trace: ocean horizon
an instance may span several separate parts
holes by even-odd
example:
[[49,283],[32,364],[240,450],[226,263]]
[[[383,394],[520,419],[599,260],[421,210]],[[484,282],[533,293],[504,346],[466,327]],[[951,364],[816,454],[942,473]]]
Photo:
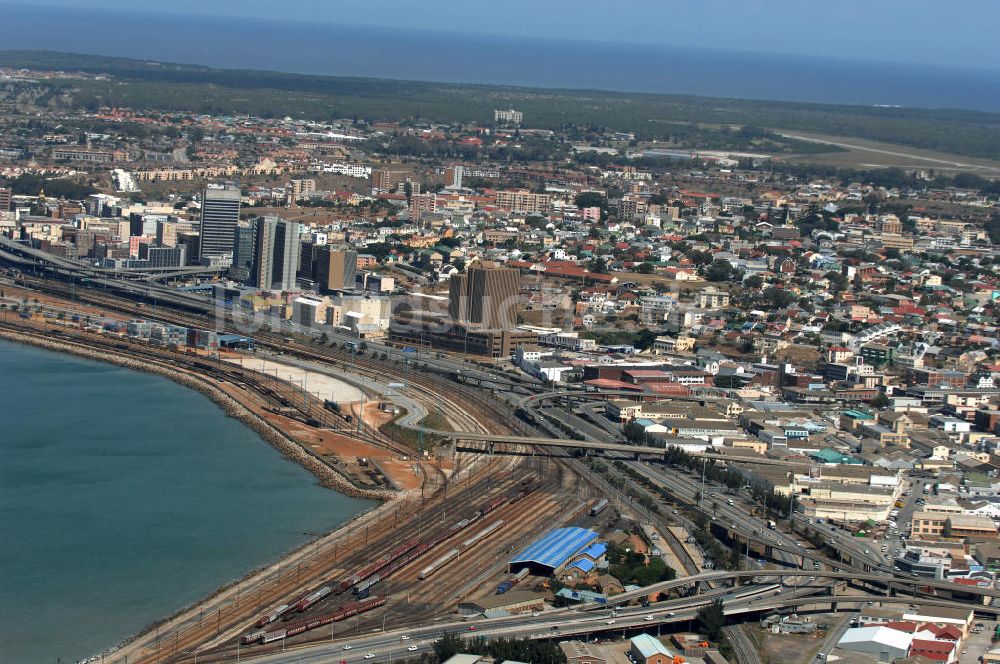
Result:
[[34,7],[8,3],[0,5],[5,17],[4,49],[48,50],[201,65],[226,69],[250,69],[306,74],[538,88],[582,89],[814,103],[961,109],[1000,112],[1000,70],[919,65],[739,51],[736,44],[721,48],[689,48],[573,40],[562,35],[551,40],[498,36],[243,18]]

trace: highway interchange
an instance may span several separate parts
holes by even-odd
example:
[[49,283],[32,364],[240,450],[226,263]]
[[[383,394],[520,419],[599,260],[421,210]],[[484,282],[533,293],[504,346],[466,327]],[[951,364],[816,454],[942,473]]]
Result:
[[[828,524],[814,524],[801,515],[793,516],[794,531],[812,530],[841,560],[830,559],[803,541],[803,537],[767,527],[764,517],[754,515],[746,493],[722,494],[723,487],[700,484],[699,480],[670,467],[638,460],[639,454],[662,454],[662,450],[623,445],[614,427],[599,416],[599,405],[585,404],[574,410],[544,407],[545,399],[579,394],[574,392],[549,393],[541,382],[418,349],[403,349],[366,341],[368,351],[382,352],[412,361],[420,370],[464,377],[509,403],[545,418],[553,418],[583,434],[583,441],[555,437],[493,436],[480,432],[424,431],[459,439],[584,449],[617,458],[643,477],[714,520],[717,529],[746,543],[748,554],[753,544],[763,545],[781,569],[751,569],[742,573],[749,585],[705,590],[696,596],[654,603],[648,607],[620,606],[616,609],[592,605],[470,622],[444,620],[404,631],[391,629],[336,642],[257,657],[254,661],[320,664],[324,662],[363,661],[370,652],[377,661],[423,653],[440,634],[452,632],[483,637],[510,636],[541,638],[581,636],[693,620],[699,608],[716,596],[724,598],[727,614],[758,613],[803,603],[830,606],[839,581],[867,582],[871,587],[839,594],[835,599],[839,606],[853,607],[874,601],[882,585],[887,592],[907,593],[918,581],[892,569],[893,542],[886,542],[886,553]],[[163,288],[150,283],[110,279],[94,274],[88,281],[137,297],[216,316],[220,310],[207,299]],[[400,425],[417,429],[427,410],[404,389],[392,391],[387,382],[356,376],[350,379],[364,388],[390,397],[408,411]],[[702,588],[736,579],[740,573],[709,572],[672,582],[666,582],[615,597],[614,605],[673,588],[703,583]],[[285,321],[268,321],[273,334],[298,334],[315,339],[320,333]],[[919,492],[913,487],[899,519],[902,524],[909,515]],[[280,359],[314,370],[326,370],[320,365],[286,356]],[[992,599],[1000,594],[991,589],[968,589]],[[996,615],[996,607],[976,605],[976,611]],[[50,270],[63,273],[73,267],[54,263]],[[923,598],[916,601],[950,605],[947,600]],[[920,586],[948,586],[920,579]],[[5,245],[2,258],[9,258],[12,247]],[[354,340],[335,332],[332,339]],[[683,515],[675,514],[673,520],[684,523]],[[710,499],[696,500],[711,493],[719,495]],[[781,584],[795,578],[791,588]]]

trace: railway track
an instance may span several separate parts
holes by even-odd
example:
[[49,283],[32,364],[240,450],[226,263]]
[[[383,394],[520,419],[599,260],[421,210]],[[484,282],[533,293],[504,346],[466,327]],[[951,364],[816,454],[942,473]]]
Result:
[[[502,482],[504,475],[497,471],[474,483],[470,481],[451,489],[451,502],[447,500],[448,484],[439,485],[422,504],[424,509],[404,504],[396,511],[361,531],[349,529],[346,536],[308,554],[292,569],[280,569],[249,584],[241,584],[234,600],[219,607],[213,615],[207,615],[180,631],[165,632],[139,653],[141,661],[168,661],[177,654],[182,654],[189,643],[203,641],[221,633],[233,623],[247,618],[269,605],[273,598],[293,594],[302,587],[362,564],[374,550],[406,536],[429,532],[444,525],[452,512],[450,504],[473,504],[492,489],[502,491],[511,488],[512,482]],[[261,402],[277,405],[284,403],[281,393],[282,381],[231,365],[195,367],[215,380],[221,378],[258,391]],[[176,370],[192,360],[184,354],[134,343],[126,345],[129,354]],[[77,336],[49,331],[48,336],[58,336],[61,342],[109,352],[121,351],[118,342],[95,335]],[[45,332],[37,326],[4,321],[3,326],[23,334]],[[352,549],[358,553],[345,556]]]
[[[196,656],[202,661],[234,654],[227,644],[264,609],[359,565],[407,536],[422,534],[447,526],[456,513],[453,505],[465,505],[505,490],[525,475],[526,457],[495,457],[481,453],[460,453],[450,481],[439,475],[432,491],[418,501],[405,502],[368,525],[327,538],[321,545],[308,545],[295,564],[259,575],[228,590],[227,598],[211,604],[214,610],[190,619],[182,627],[151,637],[148,632],[130,660],[134,662],[186,662]],[[257,345],[381,380],[401,377],[424,403],[448,408],[448,420],[456,429],[490,433],[525,433],[528,426],[513,416],[513,410],[478,390],[402,364],[303,342],[266,332],[253,335]],[[304,391],[284,381],[228,363],[203,362],[188,369],[208,381],[226,381],[267,407],[294,409],[305,419],[314,419],[335,429],[345,427],[315,398],[303,397]],[[87,290],[76,290],[80,302],[133,317],[149,313],[151,318],[186,327],[213,329],[216,323],[201,316],[160,309],[153,313],[121,298]],[[534,500],[524,503],[509,521],[517,529],[552,526],[545,516],[565,503],[551,498],[560,495],[560,483],[567,468],[558,459],[553,464],[558,470]],[[177,369],[179,358],[191,364],[192,357],[149,344],[121,340],[124,352]],[[466,557],[447,574],[474,564],[483,565],[493,557],[488,546]],[[75,342],[113,352],[119,342],[88,334]],[[413,450],[385,435],[378,443],[411,455]],[[63,297],[66,291],[41,280],[26,287],[40,286]],[[104,660],[110,664],[122,663],[121,651]],[[432,597],[439,606],[455,597]],[[320,602],[318,610],[330,611],[332,604]],[[547,506],[542,508],[542,496],[551,496]],[[394,612],[394,620],[410,620]],[[424,612],[412,624],[427,619]],[[468,581],[469,574],[462,572],[461,580]],[[378,618],[368,616],[361,624]]]

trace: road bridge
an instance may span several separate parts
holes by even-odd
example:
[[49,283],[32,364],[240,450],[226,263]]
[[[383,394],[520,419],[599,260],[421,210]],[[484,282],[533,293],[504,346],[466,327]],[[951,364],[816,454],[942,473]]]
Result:
[[898,578],[879,573],[864,573],[856,571],[827,571],[819,572],[807,570],[758,570],[704,572],[693,576],[656,583],[639,589],[625,592],[608,599],[609,604],[620,604],[639,599],[648,595],[702,582],[715,581],[736,581],[747,578],[760,577],[819,577],[841,581],[861,581],[873,584],[884,584],[888,593],[894,590],[901,591],[917,587],[977,596],[984,601],[988,598],[1000,598],[1000,591],[990,587],[965,586],[946,581],[914,578]]
[[[565,438],[531,437],[523,436],[446,431],[421,427],[417,427],[427,434],[432,434],[452,440],[456,442],[482,442],[487,443],[490,451],[495,453],[497,444],[534,445],[540,447],[547,447],[616,452],[637,457],[642,456],[653,456],[664,459],[668,452],[668,448],[636,445],[594,442]],[[801,462],[783,460],[760,457],[732,457],[715,453],[689,452],[692,457],[705,458],[727,463],[750,463],[761,465],[784,467],[802,467]]]

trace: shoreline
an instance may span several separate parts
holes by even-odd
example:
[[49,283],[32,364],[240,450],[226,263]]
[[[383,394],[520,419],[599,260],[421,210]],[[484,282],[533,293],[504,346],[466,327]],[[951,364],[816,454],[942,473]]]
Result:
[[164,366],[126,355],[121,356],[60,341],[42,338],[36,335],[17,335],[0,327],[0,339],[106,363],[141,372],[159,375],[203,394],[229,416],[241,422],[282,454],[285,458],[302,466],[316,478],[321,486],[352,497],[384,502],[393,500],[399,495],[393,492],[359,488],[338,472],[318,459],[301,445],[234,398],[219,389],[207,379],[188,369],[170,369]]
[[37,334],[24,334],[0,327],[0,340],[114,365],[130,370],[161,376],[200,393],[222,410],[226,415],[237,420],[252,431],[289,461],[298,464],[309,472],[323,488],[351,497],[375,501],[374,505],[316,538],[307,541],[248,571],[240,577],[222,583],[206,595],[160,619],[154,620],[133,634],[108,647],[103,654],[114,653],[134,643],[157,628],[182,618],[201,605],[217,600],[236,590],[245,582],[280,569],[283,563],[328,540],[337,538],[357,525],[371,519],[378,519],[380,514],[403,496],[395,492],[364,489],[355,486],[346,478],[312,454],[301,445],[235,398],[224,392],[206,378],[187,368],[172,368],[139,358],[86,347],[81,344],[49,339]]

